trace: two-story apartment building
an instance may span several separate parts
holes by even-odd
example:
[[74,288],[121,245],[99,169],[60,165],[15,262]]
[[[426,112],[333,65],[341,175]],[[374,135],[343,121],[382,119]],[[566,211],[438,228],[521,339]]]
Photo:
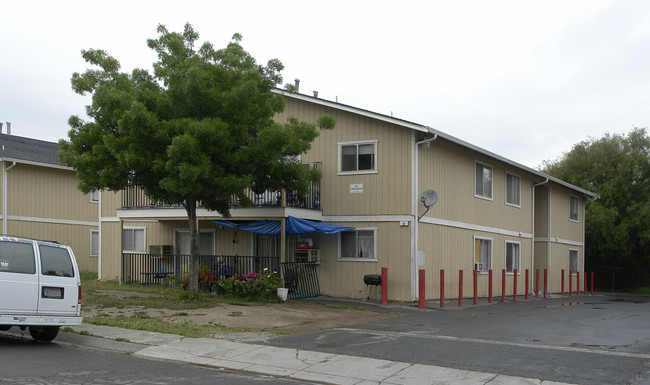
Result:
[[77,188],[78,181],[74,170],[61,165],[58,156],[59,144],[1,133],[0,138],[0,161],[2,165],[2,177],[0,181],[2,234],[21,236],[55,241],[72,247],[81,270],[96,271],[98,267],[99,243],[99,193],[83,194]]
[[[429,127],[342,104],[301,94],[275,90],[286,99],[286,110],[275,118],[282,123],[291,116],[311,123],[324,113],[336,118],[336,128],[322,132],[301,160],[307,166],[321,168],[323,179],[305,198],[273,191],[259,192],[254,197],[255,207],[241,208],[234,201],[229,222],[239,224],[262,220],[276,220],[283,224],[292,217],[353,228],[333,234],[315,233],[308,235],[315,250],[308,252],[319,259],[317,267],[321,292],[330,296],[359,298],[364,296],[363,275],[379,274],[382,268],[388,268],[388,300],[411,301],[417,297],[418,269],[427,271],[427,299],[439,298],[437,279],[442,268],[447,274],[447,297],[458,296],[458,270],[479,272],[479,295],[487,295],[488,270],[522,276],[526,270],[548,269],[550,292],[560,291],[561,271],[584,270],[584,205],[586,200],[596,198],[594,194],[492,153]],[[100,236],[99,271],[102,279],[122,278],[122,253],[189,253],[189,235],[185,209],[151,203],[134,189],[130,188],[120,193],[102,192],[100,202]],[[300,236],[255,234],[225,225],[218,213],[198,209],[202,254],[261,256],[279,256],[287,262],[304,255],[305,251],[297,248]],[[427,210],[419,201],[424,190],[436,190],[439,200]],[[473,283],[467,278],[463,292],[470,293]],[[518,292],[524,293],[524,278],[518,280]],[[506,291],[511,292],[513,281],[509,279]],[[500,288],[496,284],[493,292],[498,295]]]

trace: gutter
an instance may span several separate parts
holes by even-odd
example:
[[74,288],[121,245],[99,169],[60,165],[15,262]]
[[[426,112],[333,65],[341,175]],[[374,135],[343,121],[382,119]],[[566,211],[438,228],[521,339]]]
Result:
[[8,212],[7,214],[8,206],[8,202],[7,195],[8,187],[7,189],[8,179],[7,174],[9,170],[16,166],[17,163],[14,160],[12,165],[6,168],[6,160],[3,160],[3,192],[2,211],[3,215],[2,216],[3,234],[8,235],[7,229],[8,223]]
[[[541,185],[548,184],[549,180],[548,176],[545,181],[540,183],[534,184],[532,186],[532,216],[531,231],[532,235],[531,250],[531,275],[536,278],[535,271],[535,188]],[[532,278],[531,281],[532,283],[531,288],[535,288],[535,278]],[[550,195],[550,188],[549,193]],[[550,224],[550,217],[549,222]]]
[[417,266],[419,249],[418,243],[419,235],[418,197],[419,183],[419,146],[425,144],[429,146],[431,142],[435,141],[438,137],[437,133],[433,133],[434,137],[414,143],[413,148],[412,171],[412,204],[413,226],[411,233],[412,235],[411,266],[411,298],[418,299],[419,294],[417,289],[419,284],[418,265]]

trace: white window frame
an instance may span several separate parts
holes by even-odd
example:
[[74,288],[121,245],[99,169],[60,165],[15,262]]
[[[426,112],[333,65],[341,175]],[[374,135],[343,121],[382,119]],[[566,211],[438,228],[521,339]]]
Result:
[[[506,171],[505,174],[505,204],[514,207],[521,208],[521,178],[519,175]],[[515,178],[518,182],[518,189],[516,198],[517,202],[508,202],[508,198],[510,191],[510,186],[508,185],[508,181],[509,177]]]
[[[144,254],[147,252],[146,245],[147,245],[146,238],[147,240],[146,233],[146,227],[123,227],[122,232],[122,244],[123,252],[126,253],[140,254]],[[142,251],[136,250],[128,250],[124,249],[124,230],[133,230],[134,232],[138,230],[142,230],[143,232],[143,249]]]
[[[579,222],[580,212],[580,198],[577,196],[573,195],[569,195],[569,221],[574,222]],[[573,212],[572,207],[572,203],[575,198],[575,218],[572,217]]]
[[343,232],[353,232],[357,233],[357,246],[358,244],[358,231],[372,231],[373,235],[373,246],[374,254],[373,258],[349,257],[342,257],[341,247],[342,245],[341,236],[342,232],[337,233],[337,261],[350,262],[377,262],[377,227],[368,227],[366,228],[356,228],[353,230],[348,230]]
[[[364,141],[341,142],[337,143],[338,147],[338,175],[344,175],[367,174],[378,174],[378,140],[366,140]],[[353,145],[357,146],[357,150],[359,145],[372,145],[373,147],[374,160],[373,169],[365,170],[358,170],[358,150],[357,153],[357,170],[342,171],[343,163],[342,157],[343,155],[343,147]]]
[[[492,165],[476,160],[474,162],[474,169],[473,173],[474,179],[474,197],[491,201],[493,201],[494,181],[494,169]],[[482,168],[482,170],[486,169],[490,169],[491,174],[490,189],[489,196],[483,194],[483,195],[479,194],[477,191],[478,186],[477,181],[477,167],[479,164]],[[483,178],[481,175],[481,179],[483,182]]]
[[[568,263],[569,271],[571,271],[572,275],[576,275],[578,270],[580,266],[579,261],[580,263],[579,250],[577,249],[569,249],[569,254]],[[574,270],[571,269],[572,265],[571,261],[572,257],[572,253],[575,253],[576,262],[575,263],[576,269]]]
[[[515,265],[516,265],[517,272],[517,276],[521,274],[521,244],[520,242],[510,241],[505,241],[505,255],[504,253],[505,261],[505,265],[506,273],[512,275],[514,274]],[[508,270],[507,268],[508,264],[508,254],[509,246],[512,245],[516,245],[517,247],[517,254],[516,258],[517,258],[516,264],[513,263],[513,269],[509,271]]]
[[[486,274],[492,269],[493,259],[493,245],[494,243],[492,238],[481,236],[473,236],[473,255],[472,260],[474,265],[472,266],[473,270],[478,270],[478,274]],[[476,262],[476,258],[477,252],[476,248],[477,240],[484,241],[490,241],[489,248],[489,266],[483,266],[483,269],[476,269],[476,264],[480,262],[480,255],[479,258],[479,262]]]
[[[100,240],[99,237],[99,230],[90,230],[90,247],[89,256],[94,257],[98,257],[99,255]],[[93,244],[95,243],[93,240],[93,235],[96,235],[97,240],[96,243],[97,252],[93,253]]]
[[100,197],[100,191],[96,189],[92,189],[89,195],[90,195],[90,202],[93,203],[99,203]]

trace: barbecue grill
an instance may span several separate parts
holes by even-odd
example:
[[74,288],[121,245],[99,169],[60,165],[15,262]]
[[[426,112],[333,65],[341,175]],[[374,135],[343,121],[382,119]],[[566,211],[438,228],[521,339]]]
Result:
[[368,292],[370,289],[370,295],[373,287],[375,290],[375,294],[379,303],[379,299],[377,291],[379,286],[381,286],[382,279],[381,275],[373,274],[364,275],[363,281],[366,286],[366,292],[364,298],[364,302],[366,299],[370,301],[370,297]]

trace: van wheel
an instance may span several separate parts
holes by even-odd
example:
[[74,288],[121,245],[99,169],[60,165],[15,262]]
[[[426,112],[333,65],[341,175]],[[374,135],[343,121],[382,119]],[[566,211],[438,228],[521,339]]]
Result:
[[57,335],[59,330],[59,326],[29,326],[29,333],[35,340],[48,342],[53,340]]

